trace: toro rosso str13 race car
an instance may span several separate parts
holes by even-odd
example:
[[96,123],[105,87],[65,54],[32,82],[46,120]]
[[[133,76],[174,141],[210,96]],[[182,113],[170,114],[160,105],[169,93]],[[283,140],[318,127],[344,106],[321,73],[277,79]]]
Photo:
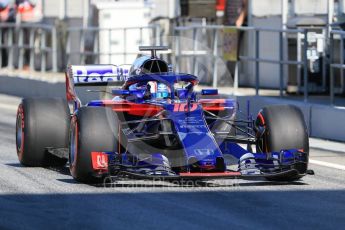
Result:
[[[16,144],[18,157],[21,164],[28,166],[63,166],[68,162],[71,175],[79,182],[92,183],[110,177],[118,178],[122,177],[146,179],[195,179],[199,180],[221,178],[243,178],[262,177],[270,180],[289,181],[297,180],[310,172],[308,165],[309,142],[307,129],[302,112],[297,107],[290,105],[276,105],[262,108],[255,119],[248,115],[243,119],[237,102],[232,99],[220,99],[216,89],[204,89],[199,92],[193,91],[199,79],[191,74],[173,72],[171,66],[156,56],[157,50],[163,50],[167,47],[140,47],[141,52],[150,51],[152,55],[138,57],[128,70],[112,65],[99,65],[69,66],[66,73],[66,99],[50,98],[24,98],[18,108],[16,128]],[[83,103],[77,94],[77,90],[97,86],[101,89],[87,91],[105,95],[108,99],[93,100]],[[122,87],[115,88],[120,82]]]

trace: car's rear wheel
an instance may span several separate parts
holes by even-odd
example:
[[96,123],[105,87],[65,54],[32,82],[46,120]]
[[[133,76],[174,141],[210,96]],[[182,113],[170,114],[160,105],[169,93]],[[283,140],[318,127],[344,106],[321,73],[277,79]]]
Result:
[[[294,149],[299,149],[309,154],[309,139],[306,125],[303,114],[298,107],[291,105],[274,105],[265,107],[260,111],[256,120],[257,136],[258,134],[257,152],[280,152],[281,150]],[[287,181],[291,181],[299,179],[301,174],[307,173],[307,164],[302,164],[297,166],[298,174],[293,174],[285,176],[266,178],[272,180]]]
[[81,182],[88,183],[99,183],[103,176],[102,172],[98,172],[93,169],[92,162],[91,152],[118,152],[119,144],[118,135],[120,122],[115,112],[113,112],[111,108],[97,107],[84,107],[79,109],[72,119],[71,123],[70,134],[69,155],[70,171],[74,179]]
[[21,103],[18,107],[16,126],[16,146],[18,158],[21,164],[28,166],[35,166],[39,167],[46,166],[58,166],[66,164],[66,159],[59,158],[47,153],[47,148],[68,148],[68,133],[70,121],[70,115],[68,106],[66,100],[55,98],[29,98],[27,99],[23,99]]

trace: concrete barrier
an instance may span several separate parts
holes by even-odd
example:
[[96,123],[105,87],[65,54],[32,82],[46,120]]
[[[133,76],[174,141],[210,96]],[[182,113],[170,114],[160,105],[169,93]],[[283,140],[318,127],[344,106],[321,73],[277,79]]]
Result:
[[249,99],[250,103],[250,112],[254,115],[258,113],[262,107],[269,105],[280,104],[292,104],[298,106],[302,111],[309,131],[309,135],[313,137],[332,140],[345,142],[345,108],[340,108],[332,106],[323,105],[300,102],[293,100],[260,96],[242,96],[237,98],[241,109],[246,108],[246,104]]
[[40,80],[24,78],[25,77],[0,76],[0,93],[5,94],[21,97],[65,97],[65,83],[61,81],[62,82],[51,82]]
[[[48,78],[22,77],[21,75],[20,77],[0,75],[0,93],[14,96],[23,97],[59,97],[64,98],[66,97],[65,80],[64,76],[63,75],[56,76],[50,79]],[[86,102],[95,99],[99,98],[100,93],[86,92],[87,89],[95,89],[95,87],[84,87],[81,89],[77,89],[78,95],[82,101],[82,102]]]

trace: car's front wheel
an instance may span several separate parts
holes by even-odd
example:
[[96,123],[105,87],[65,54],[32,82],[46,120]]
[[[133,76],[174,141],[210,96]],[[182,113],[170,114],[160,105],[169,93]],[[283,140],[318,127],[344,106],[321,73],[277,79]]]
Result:
[[93,167],[91,153],[94,152],[118,152],[119,142],[118,138],[119,126],[120,123],[116,114],[111,108],[97,107],[84,107],[79,109],[73,117],[71,121],[70,136],[69,153],[70,171],[74,179],[81,182],[90,183],[99,182],[103,175],[101,172],[96,172]]
[[[257,152],[279,152],[282,150],[297,149],[309,154],[309,139],[306,125],[302,111],[298,107],[291,105],[274,105],[265,107],[259,112],[256,121],[257,136],[259,136],[257,144]],[[298,180],[301,176],[299,175],[306,173],[307,169],[307,164],[301,164],[296,167],[299,173],[298,175],[292,175],[269,178],[270,180],[289,181]]]

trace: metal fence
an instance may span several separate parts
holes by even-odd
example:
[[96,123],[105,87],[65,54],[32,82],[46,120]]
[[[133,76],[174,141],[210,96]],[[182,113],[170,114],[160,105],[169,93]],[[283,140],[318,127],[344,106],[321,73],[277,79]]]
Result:
[[[284,85],[284,65],[295,65],[299,67],[303,66],[303,77],[304,91],[303,93],[304,97],[304,101],[308,101],[308,73],[307,69],[308,64],[307,57],[307,30],[297,29],[279,29],[257,28],[251,28],[255,33],[255,41],[254,45],[255,49],[255,57],[240,56],[240,60],[247,61],[255,62],[255,81],[256,95],[259,95],[260,83],[260,63],[264,63],[279,64],[279,86],[280,96],[283,97]],[[260,41],[260,36],[262,32],[279,33],[279,60],[262,58],[260,56],[260,51],[259,47]],[[287,55],[284,52],[284,36],[288,33],[304,34],[303,50],[303,54],[301,60],[292,60],[286,59]]]
[[[0,65],[12,69],[16,68],[21,69],[27,65],[31,70],[61,72],[67,64],[87,64],[108,63],[125,64],[133,61],[137,54],[137,46],[142,45],[161,45],[162,40],[160,26],[121,28],[90,28],[76,27],[58,30],[53,26],[42,24],[26,24],[0,23]],[[257,96],[261,88],[260,63],[267,63],[279,65],[279,84],[280,96],[284,96],[284,77],[286,73],[285,66],[293,65],[303,68],[302,76],[304,100],[308,101],[308,89],[307,31],[303,29],[276,29],[245,27],[237,27],[213,25],[207,26],[195,26],[175,27],[173,39],[170,44],[174,49],[172,56],[177,71],[181,70],[181,64],[184,64],[183,58],[188,58],[191,62],[191,72],[197,75],[198,71],[197,59],[203,57],[207,59],[211,67],[210,72],[211,82],[214,87],[218,86],[219,79],[217,67],[217,60],[222,59],[221,49],[223,49],[221,41],[222,34],[224,29],[236,29],[250,35],[246,42],[252,42],[251,50],[239,54],[239,61],[253,63],[253,76]],[[335,80],[342,82],[344,94],[345,88],[345,80],[343,74],[345,67],[344,45],[345,32],[334,30],[330,32],[329,48],[330,60],[329,64],[330,74],[329,85],[330,97],[330,103],[334,105],[335,89]],[[273,33],[279,35],[279,47],[277,51],[278,57],[264,58],[260,50],[260,42],[262,33]],[[289,60],[284,48],[287,34],[298,34],[302,39],[303,46],[301,59],[295,60]],[[207,43],[209,50],[204,50],[199,47],[198,34],[209,34],[208,38],[201,36]],[[187,45],[181,40],[186,32],[190,34],[191,45]],[[335,55],[335,41],[340,45],[339,54]],[[340,78],[336,80],[335,70],[340,72]],[[238,76],[235,76],[235,88],[238,83]],[[64,61],[59,59],[59,53],[61,57],[66,57]],[[115,39],[120,37],[121,43]],[[62,44],[60,39],[66,40]],[[243,45],[249,47],[248,43]]]
[[[341,70],[340,71],[340,81],[343,82],[341,85],[344,85],[344,71],[345,67],[344,62],[344,45],[345,31],[333,30],[334,31],[330,31],[330,104],[334,105],[335,103],[334,97],[335,93],[335,72],[334,74],[335,69]],[[336,62],[335,57],[335,49],[334,42],[335,44],[335,39],[339,39],[340,43],[339,56],[339,62]]]
[[16,68],[23,69],[24,65],[28,65],[33,70],[38,69],[42,72],[46,71],[50,69],[55,72],[58,71],[57,64],[57,34],[56,27],[43,24],[34,24],[24,23],[20,24],[12,23],[0,23],[0,47],[1,51],[0,62],[0,66],[6,66],[11,69]]
[[79,27],[68,28],[67,32],[66,55],[68,64],[107,64],[112,63],[121,64],[125,64],[133,61],[134,57],[138,54],[137,48],[141,45],[160,45],[160,26],[147,26],[145,27],[110,28],[88,27],[89,28]]
[[[260,83],[260,63],[270,63],[279,65],[279,83],[280,96],[283,96],[284,86],[284,65],[290,65],[303,66],[303,75],[304,91],[304,100],[307,101],[308,95],[308,87],[307,56],[306,51],[307,53],[306,38],[307,30],[301,29],[273,29],[265,28],[243,27],[211,25],[207,26],[199,26],[177,27],[175,29],[175,61],[176,69],[180,70],[181,60],[182,57],[189,57],[192,61],[192,67],[194,74],[197,74],[197,66],[196,59],[202,56],[212,60],[212,83],[213,87],[217,87],[219,78],[218,76],[217,63],[217,59],[219,59],[221,55],[219,50],[224,48],[218,45],[224,29],[235,29],[246,33],[253,32],[254,42],[254,52],[254,56],[240,54],[239,61],[246,62],[251,62],[255,63],[254,73],[255,81],[256,95],[259,95]],[[302,59],[300,60],[288,60],[284,50],[284,45],[283,45],[285,37],[287,33],[303,34],[304,45]],[[271,58],[271,59],[261,57],[260,52],[260,35],[265,32],[274,33],[279,33],[279,55],[278,59]],[[199,33],[205,33],[205,31],[210,31],[211,37],[210,41],[207,46],[210,47],[209,50],[200,50],[198,46],[200,46],[197,38]],[[192,43],[191,46],[193,50],[183,50],[181,43],[181,38],[183,38],[183,33],[189,32]],[[236,70],[234,82],[235,88],[238,84],[238,74]],[[253,40],[248,39],[248,43]]]

